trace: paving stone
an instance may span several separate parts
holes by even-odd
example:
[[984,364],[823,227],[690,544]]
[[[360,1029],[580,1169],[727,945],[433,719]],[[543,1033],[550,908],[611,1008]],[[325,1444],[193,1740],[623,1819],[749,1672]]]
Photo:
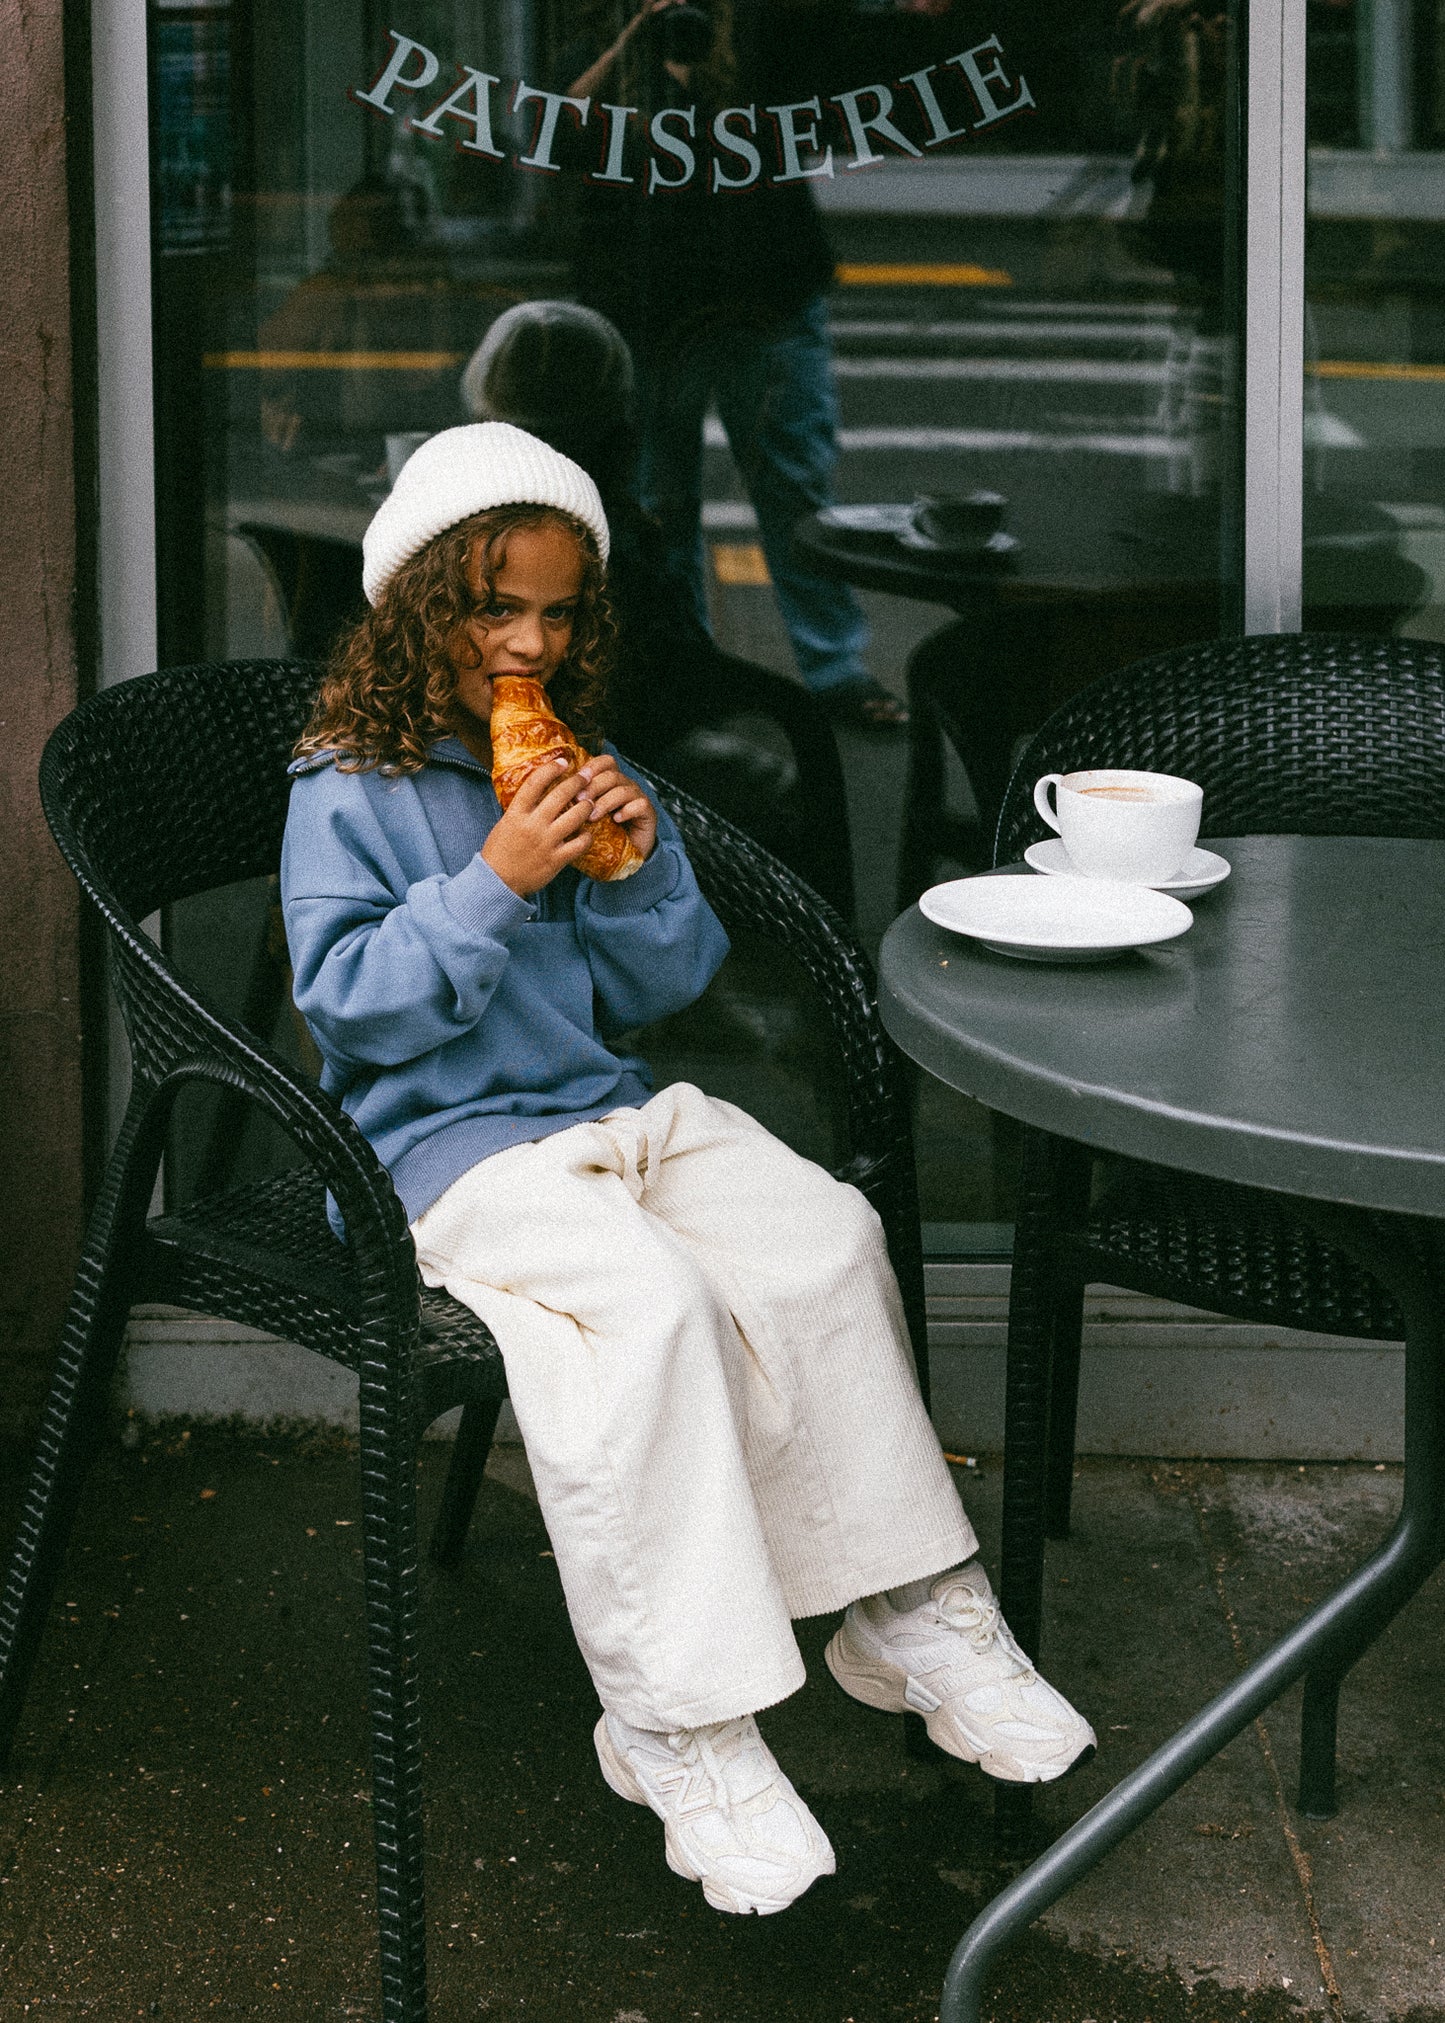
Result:
[[[1067,1794],[1071,1818],[1101,1797],[1229,1680],[1238,1666],[1181,1471],[1168,1466],[1083,1462],[1077,1469],[1071,1537],[1048,1548],[1045,1670],[1087,1710],[1101,1741],[1095,1760],[1042,1800],[1055,1832],[1068,1823],[1059,1810]],[[1209,1764],[1045,1917],[1046,1926],[1079,1943],[1176,1973],[1188,1985],[1207,1977],[1228,1988],[1294,1987],[1308,2000],[1322,2000],[1311,1935],[1266,1763],[1251,1731]]]
[[[1347,2013],[1378,2017],[1445,2008],[1445,1577],[1439,1570],[1350,1673],[1341,1698],[1337,1818],[1323,1824],[1295,1818],[1320,1940]],[[1339,1583],[1385,1536],[1399,1508],[1403,1472],[1398,1468],[1226,1466],[1199,1474],[1198,1499],[1219,1561],[1222,1586],[1244,1648],[1252,1655]],[[1264,1724],[1291,1802],[1298,1782],[1299,1688],[1268,1713]]]
[[[195,1431],[105,1449],[86,1500],[12,1765],[0,1788],[0,2015],[378,2019],[356,1465],[344,1440],[290,1442]],[[810,1683],[762,1725],[835,1841],[840,1870],[780,1918],[727,1920],[663,1866],[658,1823],[602,1786],[590,1747],[594,1704],[520,1453],[496,1455],[461,1569],[424,1575],[428,1883],[434,2015],[563,2018],[574,2023],[932,2023],[948,1954],[970,1919],[1012,1872],[992,1851],[992,1786],[965,1766],[905,1754],[901,1726],[840,1696],[820,1663],[827,1621],[801,1626]],[[988,2014],[1004,2023],[1279,2023],[1328,2008],[1311,1980],[1308,1921],[1259,1745],[1247,1737],[1013,1949],[993,1980]],[[1056,1833],[1229,1672],[1235,1651],[1197,1516],[1204,1512],[1244,1636],[1266,1635],[1272,1570],[1309,1510],[1279,1471],[1218,1470],[1200,1487],[1180,1471],[1107,1461],[1081,1468],[1075,1537],[1050,1551],[1046,1663],[1098,1722],[1104,1746],[1093,1765],[1040,1797],[1039,1832]],[[1370,1725],[1347,1716],[1348,1777],[1391,1801],[1351,1800],[1338,1822],[1304,1837],[1349,2016],[1445,2015],[1425,1921],[1440,1843],[1438,1597],[1428,1650],[1404,1637],[1369,1660]],[[1384,1492],[1369,1471],[1338,1470],[1319,1509],[1344,1553]],[[990,1460],[961,1477],[989,1551],[996,1539],[999,1468]],[[423,1516],[435,1507],[447,1454],[433,1445],[420,1455]],[[17,1506],[21,1456],[0,1471],[7,1517]],[[1423,1735],[1434,1767],[1411,1778],[1411,1739]]]

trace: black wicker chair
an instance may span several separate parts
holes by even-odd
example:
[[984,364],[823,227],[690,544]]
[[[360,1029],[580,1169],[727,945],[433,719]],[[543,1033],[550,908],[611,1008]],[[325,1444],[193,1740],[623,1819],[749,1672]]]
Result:
[[[448,1296],[422,1290],[402,1206],[368,1143],[331,1100],[280,1062],[257,1036],[223,1018],[178,976],[138,923],[158,906],[276,869],[287,802],[286,762],[308,711],[319,669],[285,661],[174,669],[123,683],[83,703],[51,736],[40,771],[44,810],[66,859],[109,930],[113,977],[132,1048],[132,1092],[91,1220],[0,1608],[0,1761],[9,1751],[90,1456],[103,1429],[127,1312],[136,1301],[162,1301],[256,1326],[346,1364],[357,1372],[384,2023],[420,2023],[426,2012],[414,1445],[425,1425],[453,1405],[465,1406],[432,1551],[445,1564],[459,1554],[506,1386],[498,1348],[483,1324]],[[776,939],[814,980],[841,1056],[850,1159],[841,1172],[866,1192],[884,1220],[925,1386],[922,1269],[910,1127],[897,1061],[877,1021],[870,967],[839,919],[794,875],[702,805],[658,782],[708,895],[724,921]],[[180,1089],[197,1080],[242,1090],[286,1132],[305,1162],[280,1176],[147,1221],[168,1118]],[[351,1240],[339,1245],[323,1216],[327,1187],[340,1203]]]
[[[1422,1359],[1438,1352],[1437,1298],[1419,1226],[1404,1218],[1349,1211],[1094,1154],[1084,1146],[1031,1129],[1026,1132],[1010,1295],[1002,1568],[1003,1606],[1026,1649],[1037,1650],[1045,1538],[1068,1535],[1084,1287],[1089,1281],[1117,1285],[1226,1314],[1325,1333],[1415,1343]],[[1047,832],[1033,807],[1032,786],[1042,773],[1118,765],[1181,775],[1203,784],[1205,832],[1445,837],[1445,649],[1430,643],[1305,633],[1205,643],[1151,657],[1093,684],[1051,716],[1020,756],[1001,809],[994,862],[1011,863]],[[1312,1818],[1335,1812],[1335,1741],[1339,1685],[1370,1639],[1333,1652],[1329,1664],[1306,1677],[1299,1807]],[[1371,1631],[1375,1635],[1429,1574],[1445,1546],[1416,1559]]]

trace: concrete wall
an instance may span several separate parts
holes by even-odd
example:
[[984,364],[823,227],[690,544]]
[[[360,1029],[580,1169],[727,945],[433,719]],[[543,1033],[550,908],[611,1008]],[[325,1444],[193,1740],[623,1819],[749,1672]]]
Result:
[[4,442],[3,537],[0,542],[0,817],[4,872],[0,885],[0,1427],[15,1429],[34,1418],[74,1266],[81,1211],[81,1050],[76,889],[45,828],[36,791],[36,769],[46,735],[77,700],[75,506],[62,0],[0,0],[0,134],[0,441]]
[[[1082,1454],[1306,1460],[1399,1460],[1403,1449],[1403,1350],[1397,1345],[1345,1340],[1232,1321],[1101,1286],[1087,1298],[1077,1449]],[[133,1312],[120,1401],[138,1420],[235,1419],[255,1424],[357,1426],[357,1380],[333,1362],[247,1329],[159,1306]],[[1003,1441],[1008,1268],[1003,1262],[931,1262],[926,1269],[935,1422],[946,1449],[967,1453],[1000,1451]],[[519,1438],[508,1408],[498,1430],[502,1442]],[[440,1438],[454,1431],[454,1414],[431,1429]]]

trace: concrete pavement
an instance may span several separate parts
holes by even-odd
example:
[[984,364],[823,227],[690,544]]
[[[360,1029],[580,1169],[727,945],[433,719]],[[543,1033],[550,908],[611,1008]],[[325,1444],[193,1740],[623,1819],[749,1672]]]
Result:
[[[0,1787],[0,2016],[377,2018],[356,1465],[347,1444],[197,1430],[153,1430],[104,1452],[72,1550],[14,1762]],[[604,1788],[589,1743],[595,1712],[519,1449],[496,1453],[462,1569],[424,1575],[429,1885],[434,2015],[444,2023],[477,2014],[586,2023],[930,2023],[951,1945],[1007,1873],[992,1856],[990,1789],[978,1773],[944,1759],[909,1761],[896,1723],[842,1698],[820,1664],[827,1621],[802,1626],[809,1685],[762,1720],[767,1737],[835,1840],[840,1871],[780,1918],[726,1920],[664,1867],[657,1823]],[[1018,1947],[995,1977],[990,2010],[1001,2023],[1228,2023],[1445,2017],[1441,1859],[1445,1830],[1445,1581],[1437,1578],[1346,1687],[1341,1815],[1322,1827],[1292,1813],[1294,1700],[1240,1739]],[[1398,1471],[1356,1466],[1082,1464],[1074,1538],[1050,1551],[1045,1665],[1099,1728],[1099,1758],[1040,1802],[1040,1829],[1056,1833],[1367,1547],[1398,1500]],[[958,1476],[991,1555],[996,1541],[1000,1470],[988,1457]],[[430,1444],[420,1459],[423,1518],[434,1507],[447,1450]],[[2,1473],[7,1517],[18,1503],[20,1455]]]

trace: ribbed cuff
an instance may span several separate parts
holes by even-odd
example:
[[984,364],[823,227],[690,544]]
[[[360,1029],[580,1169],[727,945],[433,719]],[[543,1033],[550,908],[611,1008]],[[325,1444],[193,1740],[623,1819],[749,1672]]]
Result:
[[463,870],[441,884],[441,897],[446,909],[464,930],[475,936],[494,939],[503,938],[513,929],[534,917],[537,910],[534,904],[516,894],[479,854],[472,857]]
[[673,845],[659,839],[645,863],[628,878],[618,881],[587,880],[585,887],[586,904],[598,914],[624,914],[646,911],[671,897],[680,883],[682,872],[681,858]]

